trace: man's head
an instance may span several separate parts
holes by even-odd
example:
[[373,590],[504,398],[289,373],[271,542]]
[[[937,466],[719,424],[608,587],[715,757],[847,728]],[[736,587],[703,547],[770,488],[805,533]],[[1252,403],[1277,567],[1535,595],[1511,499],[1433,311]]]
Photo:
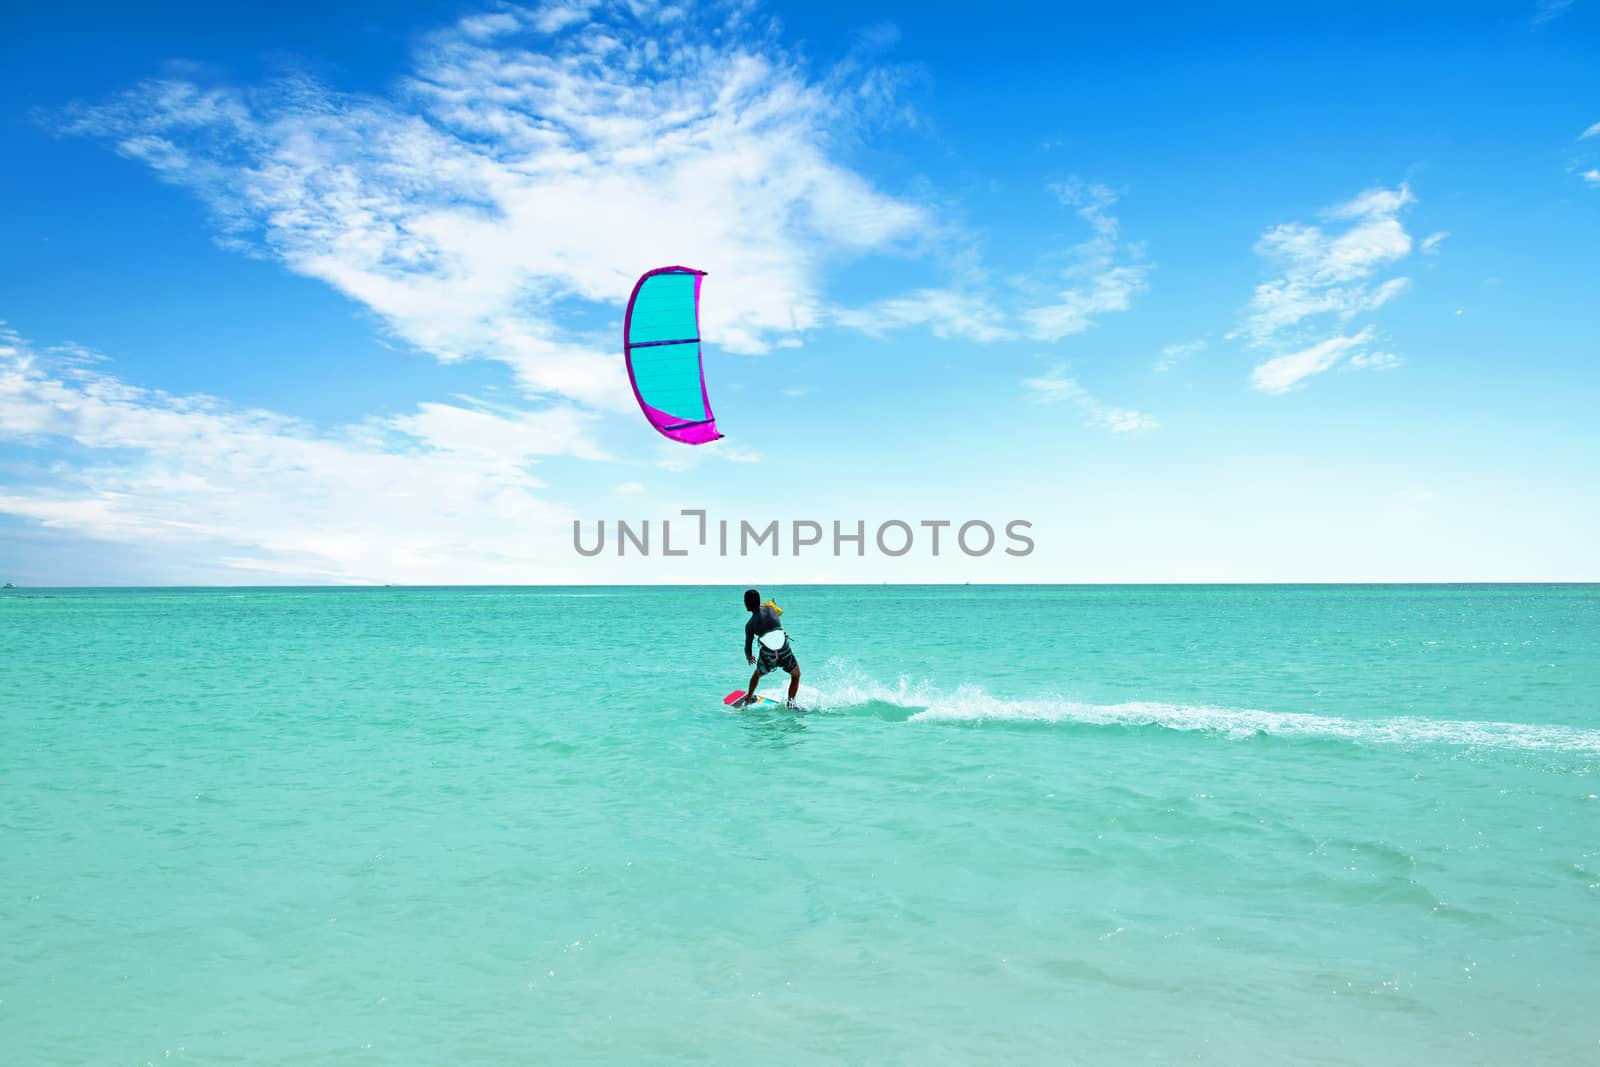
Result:
[[747,589],[744,593],[743,600],[746,610],[753,612],[759,609],[761,601],[759,591],[755,589]]

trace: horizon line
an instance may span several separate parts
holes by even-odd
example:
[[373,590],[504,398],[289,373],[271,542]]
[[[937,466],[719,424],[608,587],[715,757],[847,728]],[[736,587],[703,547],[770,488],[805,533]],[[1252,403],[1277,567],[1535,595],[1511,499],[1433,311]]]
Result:
[[[795,587],[931,588],[961,588],[975,586],[995,588],[1200,587],[1262,586],[1267,587],[1313,586],[1343,587],[1454,586],[1600,585],[1600,579],[1448,579],[1348,580],[1343,579],[1267,580],[1243,579],[1217,580],[1156,580],[1108,580],[1021,582],[967,581],[956,582],[774,581],[771,585]],[[745,582],[692,581],[688,582],[587,582],[491,583],[312,583],[232,584],[115,584],[13,585],[0,592],[79,590],[276,590],[497,589],[624,588],[737,588]]]

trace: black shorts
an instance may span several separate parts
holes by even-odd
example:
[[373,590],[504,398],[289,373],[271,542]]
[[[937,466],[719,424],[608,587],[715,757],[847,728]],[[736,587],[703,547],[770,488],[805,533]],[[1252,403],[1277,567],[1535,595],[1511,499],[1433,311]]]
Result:
[[759,645],[759,654],[757,662],[757,669],[760,675],[765,675],[776,668],[780,668],[789,673],[794,673],[799,669],[789,641],[786,639],[781,649],[777,651],[772,651],[763,645]]

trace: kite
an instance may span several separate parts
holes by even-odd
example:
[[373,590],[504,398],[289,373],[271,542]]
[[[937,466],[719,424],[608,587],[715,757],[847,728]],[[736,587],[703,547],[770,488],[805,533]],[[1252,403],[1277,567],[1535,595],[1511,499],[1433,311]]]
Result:
[[650,424],[665,437],[690,445],[704,444],[724,437],[717,429],[707,393],[701,357],[698,312],[702,271],[682,266],[666,266],[649,271],[640,277],[629,299],[624,326],[624,349],[630,380],[637,401]]

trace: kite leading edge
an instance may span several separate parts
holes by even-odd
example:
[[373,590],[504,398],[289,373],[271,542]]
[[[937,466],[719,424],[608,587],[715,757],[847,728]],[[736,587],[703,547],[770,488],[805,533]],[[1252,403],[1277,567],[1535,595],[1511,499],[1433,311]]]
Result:
[[706,389],[701,356],[698,316],[700,285],[705,272],[682,266],[667,266],[648,271],[639,278],[630,297],[624,322],[624,350],[629,376],[637,401],[650,424],[665,437],[695,446],[720,439]]

